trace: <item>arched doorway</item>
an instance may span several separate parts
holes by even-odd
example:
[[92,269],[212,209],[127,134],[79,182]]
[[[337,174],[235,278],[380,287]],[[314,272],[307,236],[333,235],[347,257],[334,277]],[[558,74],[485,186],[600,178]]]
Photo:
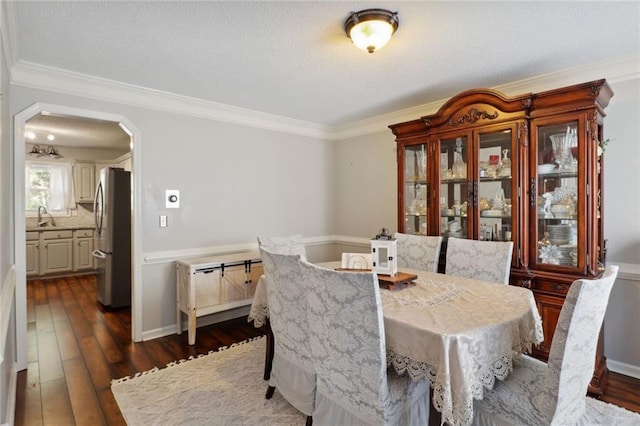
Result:
[[26,342],[27,331],[26,306],[26,242],[24,236],[26,231],[25,208],[25,174],[20,172],[25,169],[25,126],[30,119],[41,114],[47,114],[115,122],[131,137],[131,151],[132,171],[131,178],[132,202],[131,239],[132,257],[131,261],[132,273],[131,318],[132,340],[137,341],[142,340],[141,283],[141,226],[139,196],[141,189],[141,172],[140,168],[141,136],[139,131],[126,117],[105,112],[81,109],[57,105],[37,103],[15,115],[14,120],[14,156],[13,160],[14,174],[14,203],[16,275],[16,329],[17,363],[18,370],[26,369],[27,365]]

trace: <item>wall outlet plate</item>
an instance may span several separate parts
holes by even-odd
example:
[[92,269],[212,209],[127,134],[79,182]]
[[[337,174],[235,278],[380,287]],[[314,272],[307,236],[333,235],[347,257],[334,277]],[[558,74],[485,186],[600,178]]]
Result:
[[165,207],[168,208],[179,208],[180,206],[180,197],[179,190],[166,190],[165,195]]

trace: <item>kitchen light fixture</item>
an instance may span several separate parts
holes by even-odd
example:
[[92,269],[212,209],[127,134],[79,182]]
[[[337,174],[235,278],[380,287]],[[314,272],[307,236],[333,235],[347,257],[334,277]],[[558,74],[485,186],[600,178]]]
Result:
[[384,9],[367,9],[356,12],[352,12],[346,20],[344,24],[345,31],[355,45],[361,49],[373,53],[387,44],[390,39],[392,34],[397,30],[399,23],[398,13],[389,11]]
[[34,145],[32,149],[29,153],[29,155],[38,158],[44,156],[49,156],[50,158],[57,159],[61,157],[61,155],[57,153],[57,152],[53,146],[48,146],[46,149],[42,148],[38,145]]

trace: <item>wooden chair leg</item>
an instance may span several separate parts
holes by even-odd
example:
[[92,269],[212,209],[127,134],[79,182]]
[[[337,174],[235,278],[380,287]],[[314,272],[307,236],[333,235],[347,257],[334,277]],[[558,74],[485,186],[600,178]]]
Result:
[[437,411],[434,405],[433,404],[433,388],[430,388],[430,399],[429,399],[431,402],[430,407],[429,422],[429,426],[440,426],[441,424],[441,413]]
[[313,420],[312,416],[307,416],[306,419],[306,426],[312,426],[313,422]]
[[272,386],[268,386],[268,387],[267,391],[265,395],[265,399],[271,399],[274,393],[275,389],[276,388]]
[[272,367],[272,363],[274,355],[274,338],[273,333],[268,320],[267,319],[266,328],[267,326],[266,341],[265,368],[264,373],[264,380],[269,380]]

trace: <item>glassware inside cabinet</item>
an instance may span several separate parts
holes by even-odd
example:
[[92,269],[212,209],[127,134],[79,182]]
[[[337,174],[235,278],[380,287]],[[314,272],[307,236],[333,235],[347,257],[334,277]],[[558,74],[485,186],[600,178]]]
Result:
[[578,214],[577,210],[578,200],[578,154],[577,121],[555,125],[543,126],[538,129],[537,152],[537,186],[536,200],[538,262],[546,264],[573,267],[577,267],[578,253]]
[[426,235],[427,233],[427,188],[426,184],[414,183],[412,188],[408,187],[406,192],[405,221],[405,233],[411,234]]
[[404,225],[405,233],[414,234],[427,235],[427,169],[426,146],[422,145],[405,146],[405,176],[404,183],[405,204],[404,208],[405,212],[405,223]]
[[512,176],[512,143],[513,135],[511,129],[489,133],[480,133],[479,138],[478,161],[478,188],[477,201],[479,217],[478,228],[478,240],[511,241],[513,224],[512,219],[512,201],[514,186]]
[[469,211],[468,201],[469,187],[466,158],[468,153],[468,144],[467,137],[458,137],[450,139],[440,140],[440,201],[439,205],[440,211],[440,234],[446,237],[468,238],[467,232],[468,226],[467,216]]
[[405,146],[405,181],[422,182],[426,182],[427,176],[427,167],[426,148],[424,144],[421,145]]

